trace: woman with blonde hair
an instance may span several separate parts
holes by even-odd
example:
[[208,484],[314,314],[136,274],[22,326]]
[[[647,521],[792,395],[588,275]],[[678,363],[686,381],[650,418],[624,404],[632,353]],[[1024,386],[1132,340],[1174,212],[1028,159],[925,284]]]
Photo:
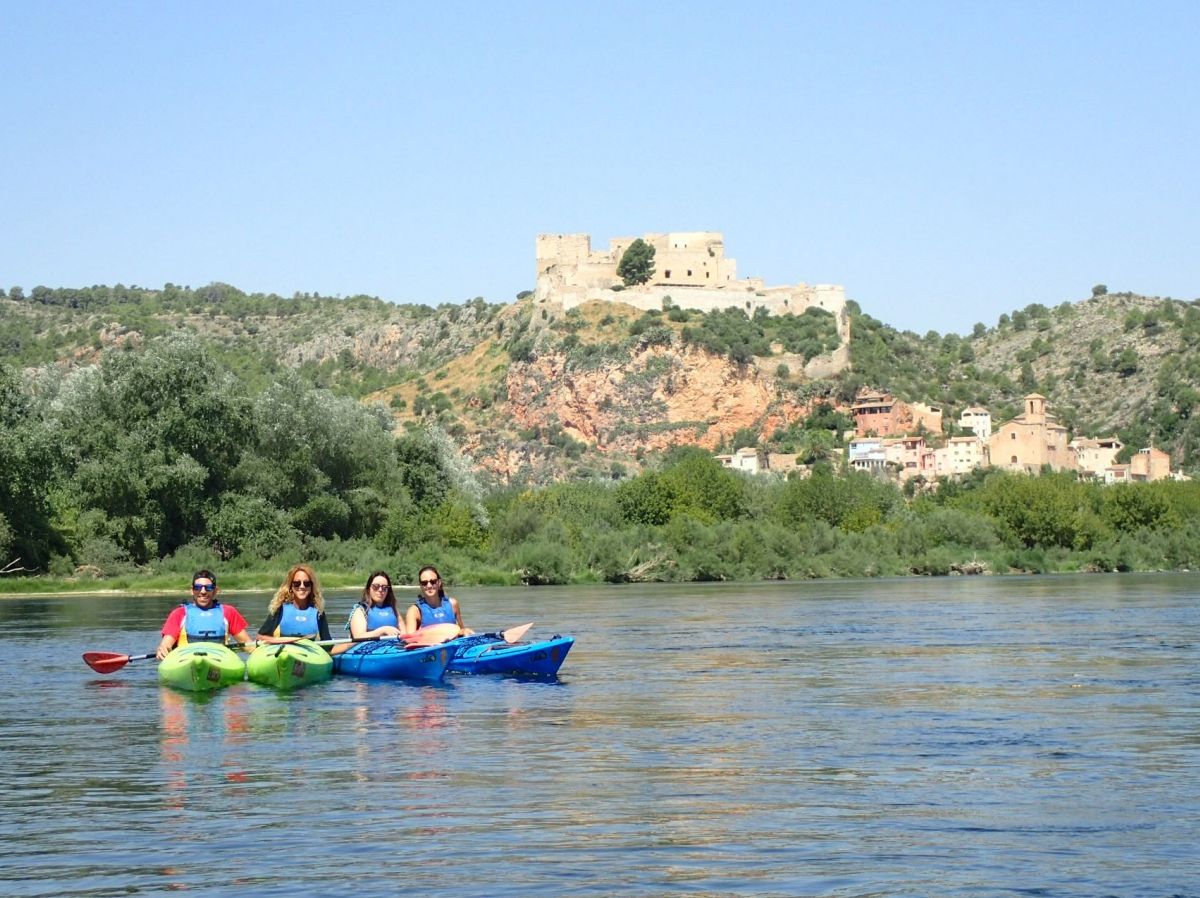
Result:
[[269,605],[267,618],[259,629],[258,642],[277,643],[289,642],[301,637],[326,641],[331,639],[324,609],[323,595],[312,568],[304,563],[291,567]]

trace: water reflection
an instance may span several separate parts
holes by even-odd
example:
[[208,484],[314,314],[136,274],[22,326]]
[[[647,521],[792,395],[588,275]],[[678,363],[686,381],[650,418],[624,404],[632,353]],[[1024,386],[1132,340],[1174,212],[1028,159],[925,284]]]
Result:
[[[245,683],[201,699],[159,687],[152,664],[99,678],[77,660],[81,649],[145,650],[168,607],[162,597],[86,609],[33,617],[46,626],[0,632],[13,665],[9,688],[0,692],[0,875],[6,895],[123,894],[185,889],[209,893],[320,894],[343,882],[348,861],[372,874],[354,881],[356,895],[413,887],[433,896],[1000,895],[1022,890],[1054,896],[1191,894],[1200,875],[1194,856],[1200,788],[1198,578],[1017,579],[478,591],[468,595],[473,621],[534,620],[578,637],[559,682],[455,676],[442,685],[381,683],[343,678],[286,695]],[[753,628],[728,624],[730,603],[750,603],[760,616]],[[648,603],[679,627],[647,625]]]
[[167,806],[180,809],[187,806],[189,796],[212,787],[211,779],[215,774],[231,784],[246,783],[248,776],[239,759],[253,732],[246,691],[240,688],[229,688],[219,693],[182,693],[162,686],[159,690],[161,713],[160,738]]

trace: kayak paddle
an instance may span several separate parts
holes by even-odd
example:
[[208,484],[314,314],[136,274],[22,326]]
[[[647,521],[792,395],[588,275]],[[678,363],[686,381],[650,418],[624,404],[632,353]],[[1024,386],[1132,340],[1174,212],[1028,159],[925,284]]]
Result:
[[102,674],[114,673],[122,668],[131,661],[155,658],[155,653],[136,655],[131,655],[108,652],[84,652],[82,658],[95,671]]
[[[419,648],[435,646],[456,638],[461,632],[457,624],[435,624],[420,629],[415,633],[394,637],[371,637],[315,641],[316,645],[327,648],[338,645],[366,642],[402,641],[406,648]],[[533,625],[533,621],[492,635],[502,639],[509,644],[516,643]]]
[[[435,624],[418,629],[416,633],[406,634],[400,638],[411,646],[432,646],[451,640],[462,634],[462,630],[455,624]],[[516,643],[534,624],[530,622],[501,632],[486,635],[502,639],[506,643],[511,644]]]
[[435,624],[419,628],[415,633],[405,634],[400,637],[408,646],[417,647],[426,647],[440,644],[458,637],[462,630],[456,623],[447,623],[445,624]]
[[508,644],[513,644],[519,641],[522,636],[533,626],[533,621],[532,622],[505,630],[497,634]]

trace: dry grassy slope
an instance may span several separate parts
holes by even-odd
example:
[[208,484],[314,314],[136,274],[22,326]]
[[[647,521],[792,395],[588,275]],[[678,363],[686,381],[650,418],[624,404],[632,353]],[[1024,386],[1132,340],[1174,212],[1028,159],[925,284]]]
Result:
[[[552,479],[604,472],[614,463],[635,468],[643,454],[688,441],[713,448],[742,426],[766,434],[806,414],[813,390],[792,364],[789,378],[778,378],[779,356],[742,366],[683,347],[680,340],[641,343],[629,337],[642,312],[619,303],[587,303],[569,316],[541,318],[528,300],[501,307],[473,303],[429,309],[324,300],[278,314],[225,314],[218,303],[198,312],[170,314],[151,310],[82,310],[2,300],[0,319],[31,324],[38,333],[60,335],[52,344],[59,364],[88,364],[102,348],[143,343],[143,335],[189,331],[234,353],[250,347],[290,366],[322,362],[337,369],[345,360],[413,378],[367,397],[391,405],[397,397],[405,402],[393,411],[400,426],[416,423],[417,398],[445,397],[441,423],[487,468],[502,478]],[[941,341],[886,329],[911,365],[910,383],[923,394],[907,396],[900,376],[889,382],[890,367],[883,365],[873,386],[898,390],[904,398],[948,402],[948,391],[970,370],[1001,373],[1018,385],[1026,353],[1040,391],[1091,435],[1103,435],[1137,420],[1149,407],[1160,365],[1171,356],[1196,351],[1183,343],[1179,323],[1163,320],[1160,329],[1125,326],[1130,312],[1159,314],[1170,304],[1182,316],[1188,304],[1123,294],[1066,304],[1029,317],[1027,328],[997,327],[969,341],[975,361],[950,366],[947,380],[937,373]],[[1139,370],[1128,376],[1097,368],[1096,359],[1112,359],[1128,348],[1138,354]],[[993,413],[1022,394],[1016,386],[1003,397],[975,379]],[[533,351],[515,363],[511,357],[517,338]],[[677,332],[684,326],[660,315],[653,326]]]
[[[532,358],[513,362],[504,373],[504,391],[494,391],[495,404],[455,403],[454,433],[479,464],[501,480],[529,478],[542,481],[609,471],[614,463],[627,470],[638,467],[643,455],[686,443],[715,449],[740,429],[749,428],[764,433],[805,415],[809,406],[772,376],[779,359],[743,366],[683,345],[683,341],[631,336],[631,327],[643,313],[621,303],[588,303],[567,318],[531,321],[535,348]],[[490,353],[461,359],[454,366],[481,371],[489,389],[502,364]],[[684,325],[656,315],[653,326],[677,334]],[[432,389],[445,390],[453,381],[424,378]],[[411,421],[412,395],[402,391],[408,403],[401,421]],[[465,380],[458,382],[460,398],[474,382]]]
[[[1126,331],[1125,320],[1130,311],[1152,312],[1162,308],[1162,299],[1125,294],[1102,297],[1052,309],[1042,319],[1031,319],[1026,330],[998,329],[972,343],[976,355],[975,366],[981,370],[1002,373],[1019,382],[1023,362],[1019,355],[1039,341],[1048,346],[1030,363],[1041,390],[1059,410],[1073,409],[1079,421],[1090,425],[1098,436],[1134,421],[1150,404],[1158,369],[1166,357],[1183,350],[1179,328],[1166,326],[1154,336],[1148,336],[1140,326]],[[1129,348],[1139,356],[1138,372],[1124,377],[1114,371],[1096,371],[1090,349],[1099,340],[1098,356],[1109,359]]]

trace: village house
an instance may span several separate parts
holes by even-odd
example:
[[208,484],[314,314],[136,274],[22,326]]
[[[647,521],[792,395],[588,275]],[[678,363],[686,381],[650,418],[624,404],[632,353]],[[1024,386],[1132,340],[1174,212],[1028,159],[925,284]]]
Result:
[[715,458],[725,467],[751,474],[757,474],[766,469],[758,449],[753,447],[743,447],[730,454],[724,454],[716,455]]
[[1172,478],[1169,453],[1153,447],[1148,447],[1140,450],[1132,456],[1128,464],[1112,464],[1105,469],[1103,475],[1105,483],[1142,482],[1149,482]]
[[990,412],[984,408],[977,406],[971,406],[962,411],[959,418],[959,429],[972,431],[985,445],[989,440],[992,433],[992,424]]
[[917,402],[911,404],[895,399],[893,395],[887,392],[865,388],[860,390],[851,408],[855,423],[855,432],[858,437],[878,436],[882,437],[903,435],[923,430],[929,433],[942,433],[942,413],[940,408]]
[[1044,396],[1034,393],[1024,397],[1025,409],[1024,413],[1005,423],[994,433],[988,443],[990,464],[1005,469],[1035,473],[1045,466],[1055,471],[1073,469],[1074,461],[1068,449],[1067,431],[1047,409],[1047,401]]
[[987,444],[977,435],[948,438],[946,445],[935,450],[935,476],[953,476],[965,474],[977,468],[988,464]]
[[848,463],[851,469],[873,473],[883,473],[886,469],[887,460],[882,438],[876,437],[854,438],[848,445]]
[[1106,470],[1116,464],[1116,457],[1123,447],[1121,441],[1115,436],[1096,438],[1076,438],[1070,441],[1068,448],[1074,459],[1074,466],[1082,475],[1098,479],[1106,479]]
[[928,446],[924,437],[919,435],[883,440],[883,447],[886,461],[896,467],[897,479],[903,482],[918,476],[923,476],[930,480],[935,476],[936,462],[935,450]]

